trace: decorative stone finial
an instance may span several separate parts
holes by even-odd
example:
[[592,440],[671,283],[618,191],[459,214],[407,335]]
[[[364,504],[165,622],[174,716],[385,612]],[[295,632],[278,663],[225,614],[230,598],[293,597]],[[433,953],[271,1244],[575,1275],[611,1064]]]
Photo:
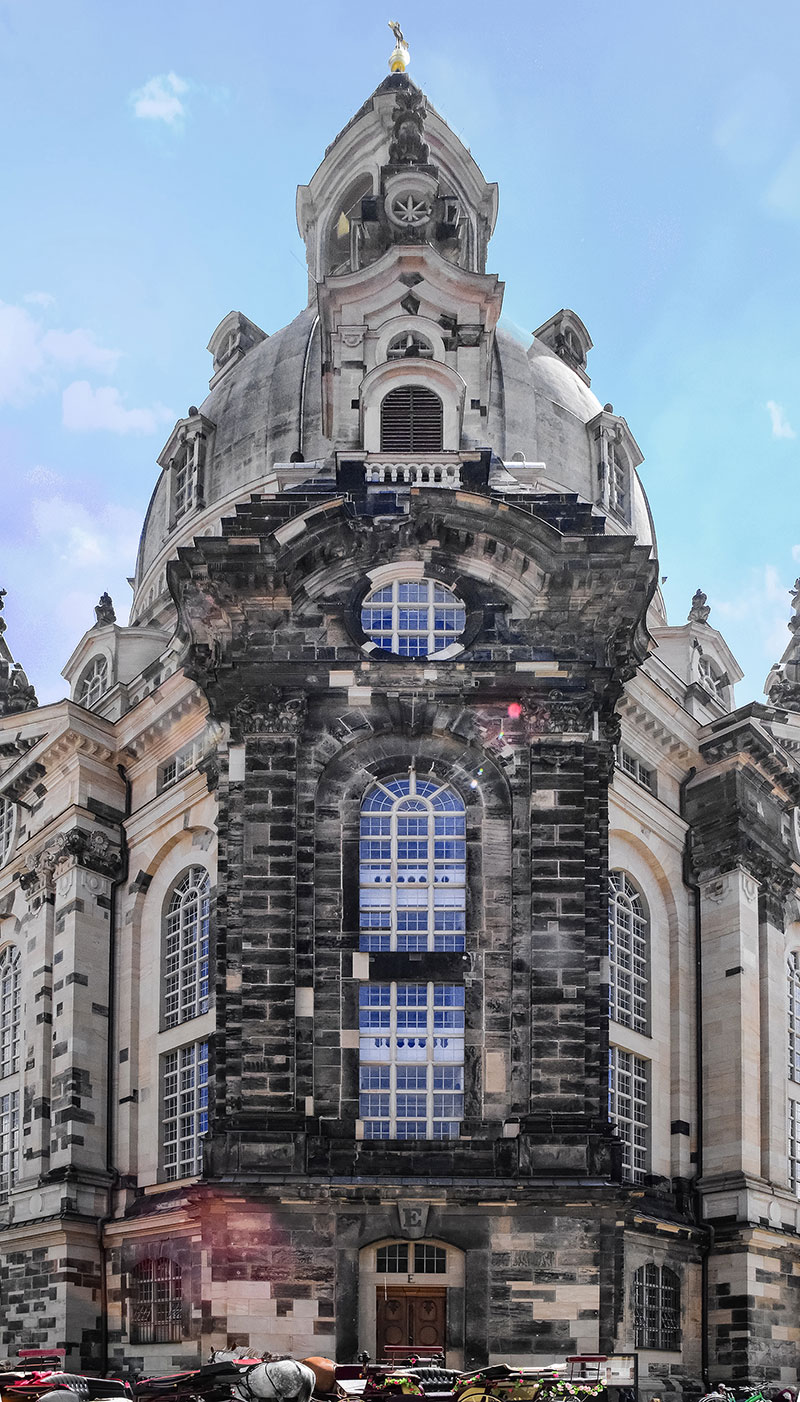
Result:
[[116,622],[116,615],[110,595],[105,591],[101,596],[95,608],[96,622],[95,626],[101,626],[114,623]]
[[698,589],[695,593],[692,598],[691,608],[688,617],[688,621],[693,622],[706,623],[710,613],[710,607],[706,604],[707,596],[702,590]]
[[792,636],[780,662],[772,668],[765,685],[765,691],[772,705],[800,712],[800,578],[797,578],[790,592],[792,602],[793,614],[787,625]]
[[424,124],[426,109],[424,96],[418,88],[410,87],[406,90],[398,91],[396,103],[392,115],[393,130],[389,150],[389,166],[428,165],[429,149],[424,140]]
[[392,30],[396,41],[396,45],[389,59],[389,68],[391,73],[404,73],[410,61],[410,52],[398,21],[389,21],[389,26]]
[[[3,636],[6,629],[5,619],[0,618],[0,717],[8,715],[23,713],[39,707],[36,695],[21,665],[15,662]],[[4,606],[5,590],[0,590],[0,613]]]

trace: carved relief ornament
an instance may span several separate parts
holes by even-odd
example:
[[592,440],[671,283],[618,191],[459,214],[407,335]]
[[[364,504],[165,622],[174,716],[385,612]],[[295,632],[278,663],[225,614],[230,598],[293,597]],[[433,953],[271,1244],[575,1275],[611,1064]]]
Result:
[[299,734],[303,728],[306,712],[306,701],[304,697],[287,697],[276,688],[269,688],[256,695],[245,695],[232,709],[230,715],[231,730],[240,734]]
[[26,860],[27,870],[19,875],[20,886],[26,894],[31,894],[40,886],[50,887],[58,869],[69,865],[82,866],[112,878],[118,874],[121,860],[119,851],[104,834],[76,828],[51,838],[39,851],[28,856]]

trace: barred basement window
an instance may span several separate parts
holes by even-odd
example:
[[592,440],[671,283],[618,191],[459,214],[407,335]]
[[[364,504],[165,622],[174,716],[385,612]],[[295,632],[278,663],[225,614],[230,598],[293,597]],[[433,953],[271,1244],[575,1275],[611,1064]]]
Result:
[[8,946],[0,956],[0,1079],[19,1071],[20,1031],[20,952],[15,946]]
[[639,1183],[649,1170],[649,1062],[633,1054],[612,1045],[609,1049],[609,1118],[615,1126],[622,1145],[623,1177]]
[[17,1090],[0,1096],[0,1202],[7,1202],[10,1190],[17,1181],[19,1169],[19,1094]]
[[800,1102],[790,1098],[789,1103],[788,1145],[789,1181],[790,1189],[800,1198]]
[[800,1082],[800,953],[793,951],[788,958],[787,973],[788,995],[788,1046],[789,1060],[788,1071],[789,1079],[795,1082]]
[[109,680],[109,671],[107,659],[101,655],[97,655],[93,660],[83,674],[77,690],[77,701],[89,710],[101,699],[108,688]]
[[443,447],[443,405],[438,396],[425,387],[413,385],[402,385],[388,392],[381,403],[380,420],[380,438],[381,452],[422,454],[441,452]]
[[444,1139],[458,1137],[463,1110],[464,988],[458,985],[411,984],[362,984],[359,993],[360,1061],[360,1114],[367,1139]]
[[635,1348],[679,1351],[681,1344],[680,1317],[681,1313],[680,1280],[676,1273],[666,1267],[659,1267],[650,1262],[636,1271],[634,1275],[634,1294]]
[[460,952],[465,949],[466,865],[466,815],[463,801],[450,789],[433,780],[419,778],[413,770],[408,777],[379,784],[365,799],[360,818],[360,949],[365,951]]
[[184,876],[173,892],[166,918],[164,961],[164,1018],[166,1027],[171,1027],[207,1012],[209,1005],[209,971],[210,877],[204,867],[194,866]]
[[202,1170],[202,1139],[208,1128],[208,1042],[197,1042],[168,1053],[162,1058],[164,1173],[165,1178],[170,1181],[199,1174]]
[[649,926],[641,894],[623,871],[612,871],[609,876],[610,890],[609,915],[609,1016],[613,1021],[646,1035],[649,1030],[648,1004],[649,1000]]
[[0,798],[0,867],[6,862],[11,854],[15,837],[17,808],[9,799]]
[[364,600],[361,612],[361,622],[365,633],[381,648],[400,656],[417,657],[434,657],[455,642],[465,627],[466,613],[463,603],[450,588],[438,582],[424,579],[398,580],[370,592]]
[[617,754],[618,766],[638,783],[654,793],[656,789],[656,778],[654,770],[646,766],[634,755],[620,745]]
[[182,1338],[182,1279],[180,1267],[168,1258],[146,1259],[136,1267],[133,1273],[130,1309],[131,1321],[130,1337],[133,1344],[179,1342]]

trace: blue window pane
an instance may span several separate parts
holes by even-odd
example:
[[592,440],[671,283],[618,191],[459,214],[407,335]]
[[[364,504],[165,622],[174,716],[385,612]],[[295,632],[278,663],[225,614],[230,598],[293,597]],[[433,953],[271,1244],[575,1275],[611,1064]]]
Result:
[[388,1090],[390,1086],[390,1070],[388,1066],[368,1067],[362,1066],[360,1070],[360,1090]]
[[362,934],[359,938],[359,949],[363,952],[382,952],[389,951],[391,947],[391,937],[389,934],[383,935],[366,935]]
[[405,636],[401,636],[398,641],[398,651],[400,655],[407,656],[426,656],[428,652],[428,648],[427,637],[410,634]]
[[427,1136],[427,1127],[426,1123],[423,1119],[422,1121],[397,1121],[397,1139],[425,1139]]
[[427,950],[428,946],[428,937],[427,933],[421,934],[403,934],[399,933],[397,937],[397,949],[401,952],[423,952]]
[[435,1067],[433,1071],[433,1084],[434,1090],[440,1090],[463,1091],[463,1066],[445,1066],[443,1067]]
[[388,1139],[390,1136],[390,1121],[366,1120],[364,1126],[364,1135],[365,1139]]
[[465,936],[456,934],[435,934],[433,944],[434,951],[439,952],[463,952],[466,947]]
[[359,1113],[361,1118],[371,1118],[381,1116],[388,1116],[390,1112],[389,1108],[390,1098],[389,1094],[361,1094],[360,1099]]
[[405,1090],[425,1091],[427,1087],[427,1068],[415,1066],[398,1066],[396,1074],[396,1082],[398,1091]]
[[427,909],[408,909],[397,912],[397,923],[399,931],[425,931],[428,927],[428,914]]
[[391,999],[391,985],[361,984],[359,991],[359,1003],[361,1007],[389,1007]]

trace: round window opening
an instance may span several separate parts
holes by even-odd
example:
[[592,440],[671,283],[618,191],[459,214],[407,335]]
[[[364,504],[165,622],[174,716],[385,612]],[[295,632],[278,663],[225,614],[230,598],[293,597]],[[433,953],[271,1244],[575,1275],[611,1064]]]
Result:
[[435,657],[457,641],[465,626],[466,614],[464,605],[450,588],[436,581],[424,579],[396,580],[373,591],[365,598],[361,612],[361,622],[365,633],[379,647],[400,657]]

